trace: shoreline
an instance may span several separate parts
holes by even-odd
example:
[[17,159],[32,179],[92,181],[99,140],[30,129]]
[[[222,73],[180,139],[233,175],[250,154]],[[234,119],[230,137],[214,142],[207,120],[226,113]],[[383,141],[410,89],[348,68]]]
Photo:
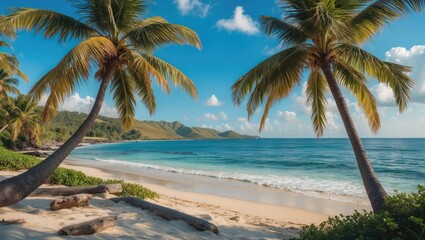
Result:
[[361,211],[363,209],[370,210],[371,208],[367,206],[307,196],[302,194],[285,191],[234,180],[220,179],[210,179],[205,177],[193,176],[184,176],[176,177],[176,174],[164,173],[152,173],[148,171],[140,172],[135,173],[115,166],[106,166],[101,164],[85,163],[81,161],[71,161],[67,159],[61,166],[84,172],[88,175],[103,178],[114,179],[123,179],[127,181],[140,184],[168,198],[170,197],[186,201],[191,201],[204,203],[232,210],[249,215],[254,215],[279,221],[294,223],[303,225],[313,223],[317,224],[325,220],[330,216],[342,214],[350,214],[357,210]]

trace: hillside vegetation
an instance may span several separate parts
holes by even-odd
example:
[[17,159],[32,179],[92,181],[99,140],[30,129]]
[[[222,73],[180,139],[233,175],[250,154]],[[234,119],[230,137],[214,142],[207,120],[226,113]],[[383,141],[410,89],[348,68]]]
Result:
[[[131,140],[159,140],[182,139],[234,139],[257,138],[256,136],[243,135],[232,131],[220,132],[213,129],[194,127],[193,128],[186,126],[179,122],[151,121],[142,121],[136,120],[134,124],[133,129],[125,133],[121,127],[121,123],[119,119],[99,116],[91,130],[87,135],[87,139],[92,140],[106,141]],[[63,111],[58,113],[56,117],[50,122],[45,125],[45,131],[42,137],[43,142],[54,141],[63,142],[71,136],[87,117],[87,114],[74,112]]]

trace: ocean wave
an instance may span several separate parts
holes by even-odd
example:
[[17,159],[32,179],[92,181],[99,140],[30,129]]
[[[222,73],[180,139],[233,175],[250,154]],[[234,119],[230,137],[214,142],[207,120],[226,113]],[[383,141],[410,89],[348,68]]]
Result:
[[289,176],[267,175],[257,175],[245,173],[224,171],[224,172],[200,170],[196,170],[170,167],[150,164],[132,162],[109,159],[92,158],[94,160],[107,163],[123,165],[142,168],[164,171],[173,173],[194,175],[222,179],[237,180],[239,181],[253,183],[259,185],[280,189],[287,191],[299,193],[310,196],[348,202],[359,203],[359,199],[365,198],[366,194],[361,185],[352,182],[321,179],[315,179],[303,176]]

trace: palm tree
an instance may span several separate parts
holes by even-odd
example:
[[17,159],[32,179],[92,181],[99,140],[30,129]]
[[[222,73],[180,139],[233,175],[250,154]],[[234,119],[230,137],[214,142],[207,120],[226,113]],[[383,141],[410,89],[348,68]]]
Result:
[[233,100],[236,105],[240,105],[247,95],[251,94],[247,104],[248,117],[252,115],[259,105],[265,104],[259,131],[263,129],[269,110],[273,104],[286,97],[294,87],[301,82],[303,71],[308,68],[309,72],[306,91],[307,103],[311,108],[311,117],[316,135],[320,138],[327,124],[326,111],[326,94],[329,89],[335,101],[354,151],[359,169],[370,201],[375,212],[381,210],[384,203],[384,199],[387,194],[376,177],[354,125],[340,88],[342,86],[357,98],[359,106],[363,109],[372,132],[376,133],[380,127],[380,120],[374,96],[368,89],[366,76],[372,77],[392,88],[400,112],[406,109],[413,82],[406,74],[410,69],[404,66],[383,61],[358,46],[375,35],[384,24],[401,16],[413,10],[420,11],[425,4],[425,0],[352,0],[348,1],[324,0],[279,0],[286,11],[283,20],[265,16],[261,18],[267,35],[275,36],[281,43],[284,49],[260,63],[234,83],[232,87]]
[[39,138],[43,131],[43,122],[41,118],[41,114],[37,105],[32,102],[24,95],[19,95],[13,99],[12,104],[8,104],[8,122],[0,131],[1,133],[5,128],[9,128],[10,130],[12,141],[15,142],[20,134],[23,133],[29,138],[31,144],[35,145],[41,142]]
[[18,94],[20,93],[17,87],[19,83],[18,79],[10,77],[8,73],[7,75],[7,72],[3,70],[0,70],[0,100],[5,99],[7,100],[9,98],[9,94],[11,93],[14,94]]
[[[28,78],[27,77],[19,68],[19,62],[16,57],[16,56],[10,53],[4,52],[0,52],[0,71],[1,71],[9,75],[9,76],[16,75],[21,78],[26,82],[28,82]],[[12,48],[11,45],[7,42],[0,39],[0,47],[7,47]]]
[[54,115],[60,103],[75,90],[77,86],[87,82],[92,69],[96,69],[95,78],[101,83],[92,109],[87,118],[75,133],[54,153],[39,164],[20,175],[0,182],[0,207],[16,203],[27,196],[45,181],[73,149],[78,145],[94,123],[102,105],[107,88],[109,85],[118,112],[125,129],[130,129],[134,119],[136,100],[137,95],[152,115],[156,108],[151,77],[169,94],[170,90],[168,80],[181,88],[194,98],[197,98],[197,91],[192,81],[176,68],[164,61],[152,55],[153,50],[170,43],[189,44],[200,48],[201,44],[197,34],[192,30],[183,26],[169,23],[161,17],[139,18],[147,12],[147,0],[74,0],[71,4],[76,7],[80,16],[79,20],[59,13],[47,10],[23,8],[16,9],[5,19],[13,28],[32,30],[36,32],[43,31],[46,38],[56,37],[61,42],[72,39],[81,40],[52,70],[47,73],[33,86],[28,95],[33,101],[38,101],[46,90],[51,90],[43,112],[43,119],[49,119]]

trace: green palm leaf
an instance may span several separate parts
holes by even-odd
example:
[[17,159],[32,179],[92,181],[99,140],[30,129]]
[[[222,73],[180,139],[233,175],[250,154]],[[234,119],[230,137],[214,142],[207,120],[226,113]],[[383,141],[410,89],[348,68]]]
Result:
[[[198,98],[198,94],[195,86],[191,79],[189,78],[178,69],[169,63],[154,56],[150,54],[144,53],[140,54],[153,68],[164,78],[173,83],[175,87],[179,87],[193,98],[196,100]],[[156,74],[152,73],[156,78]]]
[[[132,60],[131,58],[130,68],[136,78],[134,79],[145,79],[146,77],[150,78],[150,76],[153,76],[156,80],[159,86],[168,94],[170,93],[170,89],[167,80],[167,74],[163,75],[163,72],[160,73],[155,67],[150,64],[145,57],[139,54],[135,53],[133,54],[132,55]],[[154,109],[152,109],[153,111],[149,113],[153,114]]]
[[375,99],[372,93],[368,89],[366,83],[366,79],[364,75],[359,72],[355,69],[346,64],[338,62],[334,62],[334,74],[337,80],[357,98],[358,104],[363,110],[368,120],[368,123],[373,133],[377,133],[380,128],[380,119]]
[[303,43],[308,40],[308,35],[299,28],[295,26],[273,17],[263,16],[261,18],[266,34],[270,36],[274,36],[281,41],[282,45],[293,44],[299,44]]
[[327,85],[326,80],[323,75],[319,69],[315,69],[313,68],[310,73],[309,78],[307,82],[306,94],[307,98],[307,104],[311,106],[311,118],[315,132],[318,137],[322,136],[327,123],[326,110],[327,101],[326,98]]
[[96,30],[81,22],[71,17],[52,11],[39,9],[25,8],[16,8],[11,10],[13,11],[6,19],[8,24],[15,29],[33,30],[37,33],[40,32],[44,32],[44,37],[49,38],[57,36],[59,41],[64,41],[74,39],[83,39],[95,35],[100,35]]
[[[132,0],[110,0],[106,1],[102,0],[68,0],[71,4],[77,8],[78,12],[82,19],[84,21],[90,26],[92,26],[100,32],[108,36],[112,36],[112,30],[118,30],[125,33],[134,28],[139,20],[140,15],[146,13],[148,1]],[[116,27],[111,26],[112,21],[114,24]]]
[[116,55],[116,49],[113,43],[104,37],[91,37],[80,43],[75,47],[60,61],[58,65],[42,77],[33,87],[28,94],[29,98],[33,101],[38,102],[46,90],[50,89],[50,95],[47,100],[45,108],[43,112],[43,119],[49,119],[54,116],[59,106],[59,104],[63,102],[65,97],[70,95],[82,81],[87,81],[91,71],[93,64],[99,64],[104,62],[109,57]]
[[111,81],[111,91],[113,94],[113,98],[115,102],[115,105],[121,120],[123,126],[126,131],[130,130],[132,125],[134,121],[136,100],[133,92],[134,90],[133,81],[126,71],[122,70],[117,70]]
[[156,108],[156,102],[154,92],[152,86],[151,75],[150,71],[146,69],[148,65],[144,64],[138,65],[140,66],[132,65],[137,67],[131,67],[129,70],[130,73],[138,96],[141,100],[144,105],[148,110],[151,115],[155,112]]
[[351,21],[352,31],[354,39],[358,42],[363,42],[374,36],[378,31],[380,29],[387,23],[405,15],[410,12],[413,11],[419,12],[424,8],[425,4],[425,0],[378,0],[369,5],[368,5],[354,17]]
[[383,61],[382,61],[373,55],[362,49],[356,46],[348,44],[338,44],[335,49],[335,55],[342,59],[343,62],[345,62],[354,67],[359,71],[375,78],[379,81],[386,84],[393,90],[396,101],[400,111],[405,110],[410,97],[410,93],[413,86],[413,80],[405,74],[410,71],[409,67]]
[[128,39],[130,41],[131,45],[138,49],[148,52],[151,52],[157,48],[166,44],[174,43],[181,44],[189,44],[199,48],[201,48],[201,44],[199,38],[196,33],[192,30],[186,27],[181,25],[173,24],[168,23],[165,19],[158,17],[152,17],[154,18],[149,18],[139,23],[140,25],[127,33],[124,39]]
[[264,100],[265,95],[269,93],[274,83],[278,81],[283,81],[288,83],[288,87],[292,86],[291,82],[299,82],[302,69],[305,62],[308,51],[306,48],[307,45],[300,45],[295,47],[289,48],[274,55],[265,60],[256,66],[232,85],[232,93],[233,101],[236,105],[240,105],[243,99],[252,91],[254,91],[247,106],[249,116]]

